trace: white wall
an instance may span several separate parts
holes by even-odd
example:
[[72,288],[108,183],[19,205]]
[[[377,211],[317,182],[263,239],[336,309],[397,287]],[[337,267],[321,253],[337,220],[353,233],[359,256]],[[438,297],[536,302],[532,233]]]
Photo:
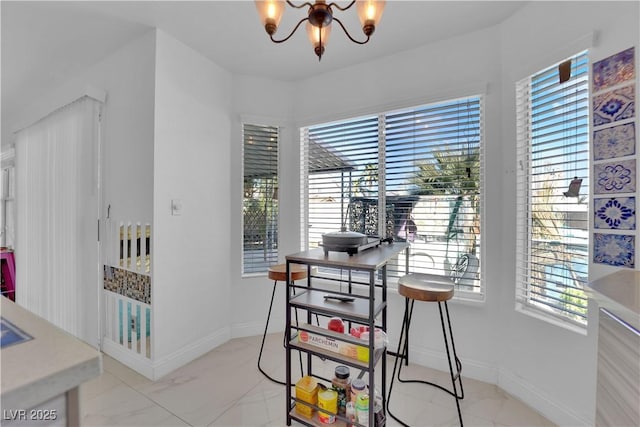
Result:
[[106,91],[107,96],[103,114],[103,175],[111,178],[104,182],[103,197],[105,204],[103,208],[111,204],[111,216],[151,222],[152,216],[153,158],[153,113],[154,95],[155,37],[152,31],[118,50],[95,65],[71,75],[65,83],[44,94],[25,110],[16,113],[14,117],[2,118],[3,138],[5,130],[28,125],[85,93],[88,86]]
[[[586,48],[590,48],[589,56],[592,63],[635,45],[637,53],[640,34],[638,2],[532,2],[501,25],[502,85],[503,89],[502,124],[503,165],[500,173],[504,176],[502,207],[504,231],[502,244],[490,253],[500,253],[503,261],[501,284],[503,290],[500,296],[502,310],[500,318],[503,326],[501,331],[503,347],[498,359],[501,372],[499,384],[533,406],[543,410],[553,420],[563,425],[576,424],[594,425],[596,370],[597,312],[594,304],[590,305],[588,336],[583,336],[513,311],[515,269],[514,258],[515,208],[515,99],[513,90],[515,82]],[[590,278],[595,279],[612,270],[593,263],[590,267]],[[597,32],[595,44],[589,46],[591,32]]]
[[155,47],[153,31],[145,35],[114,54],[106,61],[96,66],[95,70],[104,76],[102,81],[96,82],[96,86],[103,88],[107,91],[107,100],[104,113],[103,152],[104,175],[110,179],[103,181],[103,217],[107,216],[106,207],[111,205],[110,214],[112,218],[151,223],[153,204],[153,152],[154,136],[153,132]]
[[[294,167],[299,161],[299,130],[293,126],[293,84],[249,76],[233,75],[233,86],[231,148],[231,195],[230,211],[231,221],[231,248],[232,306],[239,308],[232,313],[232,333],[233,337],[256,335],[263,332],[273,283],[263,274],[242,277],[242,184],[243,180],[242,161],[242,122],[276,126],[280,126],[279,155],[280,174],[279,181],[279,202],[281,206],[279,216],[279,258],[282,263],[286,254],[297,252],[300,248],[299,237],[299,209],[291,206],[298,206],[299,185],[298,170]],[[284,286],[280,286],[276,293],[270,326],[271,331],[283,330],[284,320]]]
[[[157,30],[156,50],[154,175],[154,207],[153,280],[152,303],[154,307],[154,376],[158,377],[178,367],[229,339],[231,319],[230,235],[230,144],[231,74],[165,33]],[[171,216],[171,199],[180,199],[183,212],[178,216]]]
[[[305,98],[302,89],[295,92],[301,95],[296,99],[296,119],[301,125],[349,117],[396,108],[420,105],[465,96],[483,94],[485,103],[485,170],[490,172],[502,170],[500,133],[501,103],[499,29],[495,27],[441,42],[432,44],[367,63],[314,78],[313,84],[332,90],[326,97]],[[483,227],[483,269],[487,295],[486,302],[473,304],[453,303],[450,308],[456,333],[456,346],[464,364],[465,375],[495,383],[498,377],[496,344],[502,339],[496,327],[500,322],[500,283],[503,266],[500,258],[490,256],[500,246],[502,239],[501,212],[492,207],[501,205],[501,175],[488,172],[485,183],[485,213]],[[413,325],[431,325],[412,330],[411,345],[414,362],[445,368],[445,359],[437,307],[425,305],[418,308],[414,314]],[[396,346],[403,308],[403,301],[395,291],[390,291],[389,322],[392,346]],[[311,80],[297,83],[300,89],[309,85]]]

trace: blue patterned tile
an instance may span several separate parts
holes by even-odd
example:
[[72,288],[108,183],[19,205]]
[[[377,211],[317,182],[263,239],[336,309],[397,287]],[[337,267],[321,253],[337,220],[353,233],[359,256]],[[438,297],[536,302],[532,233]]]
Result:
[[636,230],[636,218],[635,197],[623,197],[621,198],[610,198],[594,199],[594,228],[599,229]]
[[601,90],[618,84],[626,81],[633,80],[635,76],[635,66],[634,49],[633,47],[621,52],[620,52],[593,64],[593,91],[596,92]]
[[622,161],[594,164],[594,175],[595,187],[594,194],[625,193],[634,193],[636,188],[636,163],[635,159],[631,159]]
[[635,264],[635,236],[631,235],[604,234],[594,233],[594,262],[608,265],[634,268]]
[[609,91],[594,97],[593,110],[593,126],[599,126],[621,120],[628,119],[635,117],[635,84],[627,86]]
[[600,160],[627,156],[635,154],[635,123],[625,124],[599,130],[595,130],[593,134],[593,150],[594,160]]

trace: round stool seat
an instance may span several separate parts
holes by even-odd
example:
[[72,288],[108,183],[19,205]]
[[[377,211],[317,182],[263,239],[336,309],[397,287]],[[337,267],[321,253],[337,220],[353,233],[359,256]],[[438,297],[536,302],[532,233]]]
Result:
[[[276,281],[287,281],[286,264],[276,264],[278,265],[273,265],[268,268],[268,275],[269,279]],[[305,267],[295,264],[290,264],[291,279],[294,281],[303,279],[307,277],[307,270]]]
[[418,273],[411,273],[401,277],[398,281],[398,291],[400,295],[414,300],[432,302],[440,302],[450,300],[454,295],[454,285],[452,281],[445,277],[432,274]]

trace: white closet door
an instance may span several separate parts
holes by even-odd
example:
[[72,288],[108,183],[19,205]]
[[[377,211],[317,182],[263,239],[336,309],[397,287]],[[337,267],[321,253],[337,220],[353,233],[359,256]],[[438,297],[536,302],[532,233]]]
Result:
[[99,117],[100,103],[87,96],[54,112],[18,133],[16,141],[16,203],[17,207],[16,236],[16,300],[19,304],[95,347],[99,347],[99,305],[100,273],[98,253],[97,226],[99,201],[98,166]]

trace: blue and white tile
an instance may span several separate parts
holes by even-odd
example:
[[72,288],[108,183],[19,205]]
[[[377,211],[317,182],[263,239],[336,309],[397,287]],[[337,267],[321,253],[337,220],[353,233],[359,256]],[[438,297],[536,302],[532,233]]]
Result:
[[631,159],[620,161],[594,164],[594,177],[595,185],[594,194],[629,193],[634,193],[636,189],[636,163],[635,159]]
[[631,235],[605,234],[599,233],[594,233],[594,262],[614,266],[633,268],[635,267],[635,236]]
[[636,230],[636,204],[635,197],[622,197],[620,198],[608,198],[594,199],[594,228],[599,229],[632,230]]
[[598,126],[607,124],[622,120],[635,118],[635,83],[627,86],[615,89],[594,97],[593,110],[593,125]]
[[635,142],[636,136],[635,127],[635,123],[632,122],[602,129],[595,130],[593,134],[593,152],[594,160],[601,160],[629,156],[635,154]]
[[596,92],[633,79],[635,76],[635,62],[634,49],[633,47],[617,53],[602,60],[595,62],[593,66],[593,91]]

